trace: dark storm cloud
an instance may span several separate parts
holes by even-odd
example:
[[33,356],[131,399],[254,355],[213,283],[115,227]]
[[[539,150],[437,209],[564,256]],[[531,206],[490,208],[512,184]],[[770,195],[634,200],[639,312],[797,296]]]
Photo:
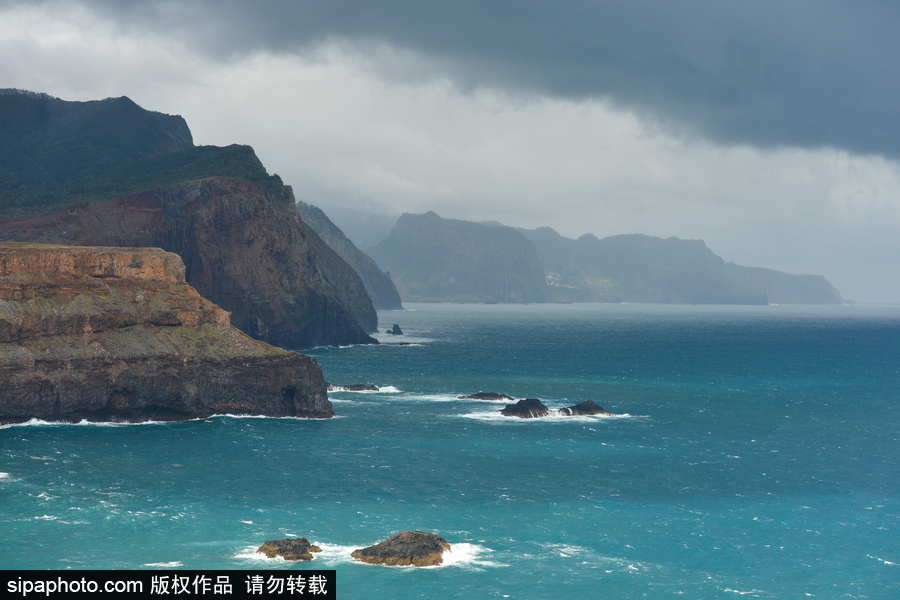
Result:
[[208,53],[225,59],[256,50],[287,52],[312,48],[326,40],[342,40],[366,49],[379,42],[419,54],[435,76],[451,78],[463,88],[491,87],[576,99],[601,97],[678,133],[695,134],[723,143],[747,143],[763,148],[775,146],[830,147],[900,158],[900,4],[887,2],[809,0],[778,2],[736,2],[684,0],[581,2],[344,0],[264,1],[191,0],[186,2],[97,1],[94,5],[126,25],[160,28],[197,42]]

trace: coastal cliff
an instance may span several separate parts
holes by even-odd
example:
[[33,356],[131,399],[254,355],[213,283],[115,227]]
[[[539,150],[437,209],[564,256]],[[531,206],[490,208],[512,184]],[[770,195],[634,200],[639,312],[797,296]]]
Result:
[[203,295],[232,313],[232,324],[253,337],[291,349],[376,342],[367,333],[377,331],[377,315],[360,276],[300,218],[291,189],[276,175],[270,175],[250,146],[234,144],[224,147],[195,145],[184,118],[145,110],[126,97],[86,102],[68,102],[48,95],[18,90],[0,90],[0,220],[0,240],[92,246],[157,247],[180,254],[186,266],[187,281]]
[[296,204],[302,219],[306,223],[359,274],[371,299],[373,307],[377,310],[403,310],[400,296],[389,274],[381,270],[372,259],[355,245],[328,217],[320,208],[298,200]]
[[377,329],[377,316],[359,276],[299,217],[289,186],[267,186],[251,181],[217,177],[179,183],[101,203],[76,205],[55,213],[0,222],[0,240],[89,246],[158,247],[181,256],[185,264],[187,281],[203,295],[232,313],[232,324],[247,334],[280,347],[299,349],[321,345],[375,342],[366,332]]
[[72,247],[0,242],[0,388],[0,423],[20,422],[35,418],[51,421],[113,421],[180,420],[226,413],[237,414],[326,418],[334,415],[320,366],[314,359],[256,341],[229,325],[229,313],[206,299],[185,282],[185,268],[179,256],[153,248]]

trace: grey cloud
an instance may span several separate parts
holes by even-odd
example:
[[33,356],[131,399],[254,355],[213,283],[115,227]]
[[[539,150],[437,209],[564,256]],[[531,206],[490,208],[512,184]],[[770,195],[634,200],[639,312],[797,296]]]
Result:
[[722,2],[717,0],[587,1],[556,3],[533,1],[485,2],[481,1],[333,0],[278,1],[192,0],[185,2],[96,0],[92,5],[119,20],[124,26],[160,28],[197,42],[209,54],[226,60],[255,50],[302,51],[335,38],[365,48],[378,41],[420,54],[437,76],[450,77],[463,88],[491,87],[574,99],[603,98],[669,130],[728,144],[746,143],[764,148],[777,146],[830,147],[900,158],[900,7],[897,3],[815,0],[783,2]]

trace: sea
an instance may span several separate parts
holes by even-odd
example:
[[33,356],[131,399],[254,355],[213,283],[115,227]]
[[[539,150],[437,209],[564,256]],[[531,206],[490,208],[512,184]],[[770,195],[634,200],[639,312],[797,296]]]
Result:
[[[620,304],[527,305],[421,304],[378,314],[382,331],[397,322],[404,335],[379,334],[380,345],[312,349],[331,384],[374,384],[380,391],[329,393],[338,416],[329,420],[219,416],[197,421],[136,424],[61,424],[34,422],[0,428],[0,569],[335,570],[337,598],[352,599],[543,599],[900,598],[900,306],[687,306]],[[405,530],[423,530],[440,535],[452,546],[440,567],[386,567],[356,563],[349,553]],[[554,410],[592,399],[615,416],[551,416],[535,419],[503,417],[503,403],[458,398],[481,390],[540,400]],[[264,541],[303,535],[323,549],[310,564],[268,559],[255,551]]]

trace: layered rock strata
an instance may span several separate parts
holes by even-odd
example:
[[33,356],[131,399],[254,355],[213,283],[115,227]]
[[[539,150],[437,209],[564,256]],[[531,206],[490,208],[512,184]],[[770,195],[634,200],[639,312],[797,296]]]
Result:
[[70,247],[0,242],[0,423],[22,422],[34,418],[50,421],[116,421],[181,420],[227,413],[236,414],[325,418],[333,415],[320,365],[313,359],[254,340],[230,325],[228,312],[204,298],[185,282],[183,262],[177,255],[150,248]]

